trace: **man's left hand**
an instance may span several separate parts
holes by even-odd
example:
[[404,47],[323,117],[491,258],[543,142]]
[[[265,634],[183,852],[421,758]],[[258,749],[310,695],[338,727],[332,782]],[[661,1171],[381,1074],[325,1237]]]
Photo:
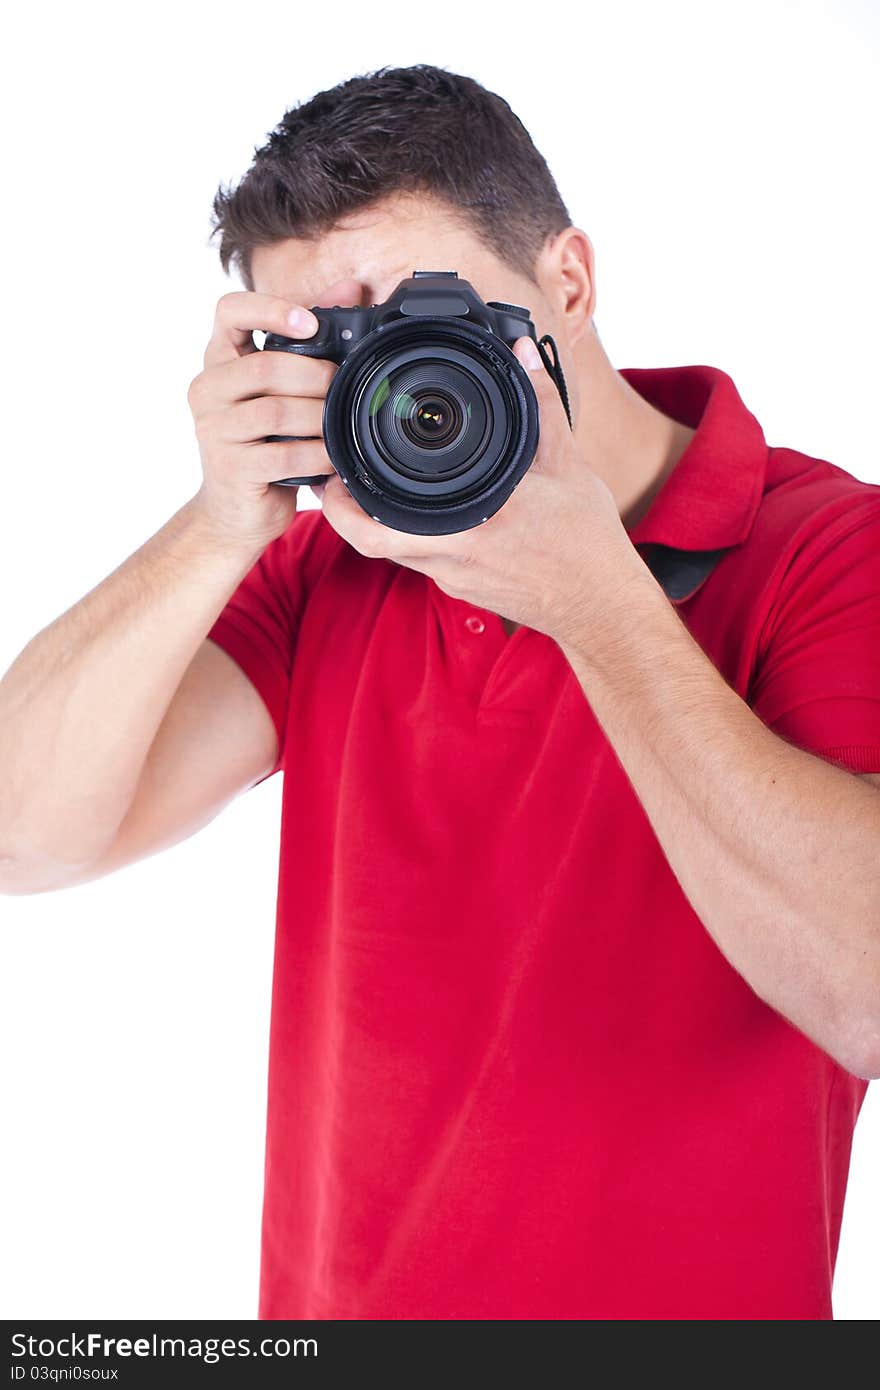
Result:
[[649,575],[627,537],[610,490],[580,457],[556,387],[530,338],[522,337],[514,345],[515,354],[529,372],[539,404],[540,440],[535,460],[502,508],[481,525],[456,534],[424,537],[398,531],[374,520],[354,501],[338,474],[331,475],[321,498],[324,515],[337,533],[360,553],[371,558],[385,558],[429,576],[444,593],[554,637],[558,641],[589,629],[593,615],[608,610],[608,598],[639,569]]

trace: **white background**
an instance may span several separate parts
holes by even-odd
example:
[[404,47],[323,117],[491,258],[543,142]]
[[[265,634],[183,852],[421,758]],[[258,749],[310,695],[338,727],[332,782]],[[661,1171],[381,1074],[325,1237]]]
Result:
[[[880,307],[877,266],[878,13],[868,0],[819,3],[495,5],[228,4],[19,6],[7,21],[2,98],[3,429],[0,671],[31,637],[145,541],[196,489],[200,475],[185,390],[200,367],[216,299],[230,287],[207,240],[211,199],[219,181],[238,177],[286,108],[322,87],[380,65],[432,61],[474,76],[509,99],[547,157],[573,214],[597,247],[598,329],[616,366],[710,363],[728,370],[771,441],[831,459],[864,479],[880,480],[876,414]],[[268,1014],[281,780],[277,777],[240,799],[191,841],[88,887],[0,901],[0,1019],[2,1023],[2,1314],[7,1317],[255,1317],[256,1311]],[[859,1123],[836,1285],[837,1317],[880,1317],[880,1099],[873,1087]]]

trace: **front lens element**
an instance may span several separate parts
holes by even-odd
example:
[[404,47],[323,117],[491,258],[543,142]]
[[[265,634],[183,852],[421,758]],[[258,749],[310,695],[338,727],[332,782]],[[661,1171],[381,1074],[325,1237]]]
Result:
[[400,420],[404,436],[415,446],[430,449],[436,449],[444,447],[457,437],[468,412],[466,406],[462,410],[462,403],[451,395],[426,389],[415,394],[402,393],[395,403],[394,410]]
[[482,454],[492,427],[492,410],[485,390],[475,375],[456,364],[428,357],[416,362],[408,361],[378,372],[370,384],[367,414],[373,443],[389,466],[404,475],[427,478],[453,475],[471,467]]

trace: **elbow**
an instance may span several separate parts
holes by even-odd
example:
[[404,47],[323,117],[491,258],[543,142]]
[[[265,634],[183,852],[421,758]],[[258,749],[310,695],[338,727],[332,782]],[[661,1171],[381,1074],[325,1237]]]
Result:
[[71,886],[69,880],[59,875],[49,875],[44,871],[38,872],[27,866],[20,865],[7,869],[0,863],[0,896],[15,897],[32,896],[59,890]]
[[56,890],[69,885],[74,867],[50,859],[0,852],[0,896],[27,896]]
[[880,1038],[869,1047],[849,1051],[844,1058],[839,1059],[840,1065],[857,1077],[866,1081],[880,1080]]
[[32,854],[28,853],[20,838],[13,834],[6,827],[0,839],[0,895],[22,895],[32,891],[29,885],[33,877]]
[[46,890],[47,885],[44,877],[41,881],[31,867],[14,858],[0,855],[0,896],[26,896]]
[[866,1081],[880,1079],[880,979],[871,993],[870,1007],[865,1008],[864,992],[856,1005],[853,1001],[846,1024],[838,1028],[838,1036],[833,1047],[829,1049],[835,1061],[848,1072]]
[[843,1069],[858,1078],[867,1082],[880,1079],[880,1046],[871,1052],[847,1052],[834,1058]]
[[28,886],[15,865],[11,865],[8,861],[0,860],[0,896],[23,896],[32,891]]
[[20,878],[20,868],[19,861],[12,855],[0,850],[0,895],[10,895],[22,891],[16,886]]

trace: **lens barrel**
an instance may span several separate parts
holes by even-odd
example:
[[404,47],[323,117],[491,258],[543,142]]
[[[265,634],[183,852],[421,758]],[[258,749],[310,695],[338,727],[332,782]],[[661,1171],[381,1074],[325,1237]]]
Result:
[[489,518],[502,506],[533,460],[538,440],[538,406],[528,374],[504,342],[486,329],[461,319],[419,317],[387,323],[366,336],[339,365],[325,400],[323,429],[330,459],[356,501],[376,520],[410,534],[447,534],[468,529]]

